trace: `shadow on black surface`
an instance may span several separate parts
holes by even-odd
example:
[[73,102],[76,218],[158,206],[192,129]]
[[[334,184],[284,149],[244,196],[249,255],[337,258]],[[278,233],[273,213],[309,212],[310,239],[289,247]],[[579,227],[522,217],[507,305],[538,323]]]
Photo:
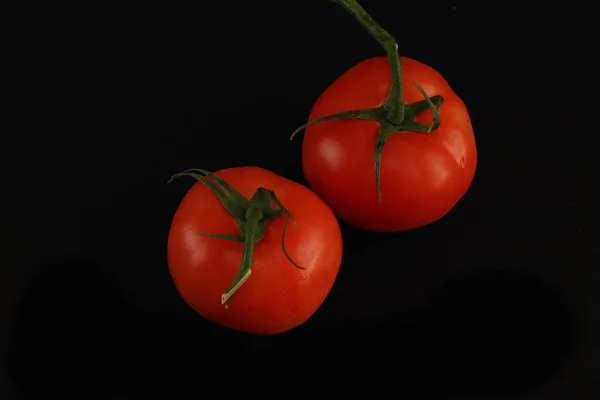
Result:
[[578,332],[576,317],[566,298],[553,283],[536,275],[517,271],[496,270],[467,276],[454,280],[441,290],[435,306],[435,325],[443,335],[437,349],[445,361],[439,365],[438,373],[447,375],[445,380],[449,386],[464,391],[476,390],[486,393],[496,392],[510,394],[534,389],[555,378],[575,350]]
[[339,392],[376,391],[400,394],[407,392],[450,394],[514,394],[533,389],[554,377],[573,350],[575,326],[573,315],[557,290],[533,275],[501,271],[462,276],[443,284],[435,293],[427,309],[389,313],[375,325],[351,319],[334,326],[315,320],[293,331],[278,336],[254,336],[232,331],[207,322],[185,307],[169,315],[141,316],[129,308],[115,280],[99,265],[83,260],[69,260],[48,265],[29,289],[18,311],[10,358],[11,376],[23,395],[39,398],[57,394],[64,398],[91,398],[90,394],[128,393],[133,396],[150,393],[160,387],[195,388],[202,384],[202,393],[215,393],[229,381],[228,390],[265,393],[275,392],[273,384],[260,384],[266,379],[280,387],[287,385],[298,393],[315,393],[332,388]]
[[15,324],[12,328],[11,346],[9,354],[9,375],[21,398],[47,398],[53,394],[63,398],[85,398],[88,393],[100,393],[121,381],[129,366],[120,351],[129,339],[131,323],[124,298],[115,280],[100,264],[84,259],[55,260],[42,267],[40,274],[33,278],[17,308]]
[[441,285],[432,298],[427,310],[399,311],[394,315],[388,315],[376,326],[361,326],[359,321],[350,321],[338,327],[336,331],[316,334],[311,339],[305,338],[294,354],[297,365],[302,366],[318,363],[317,371],[312,366],[311,377],[322,377],[323,382],[332,383],[331,375],[334,370],[340,385],[350,384],[353,390],[378,390],[394,393],[412,392],[422,394],[429,392],[444,395],[505,395],[509,397],[535,389],[556,377],[576,346],[576,320],[567,302],[551,284],[529,274],[496,270],[458,277]]

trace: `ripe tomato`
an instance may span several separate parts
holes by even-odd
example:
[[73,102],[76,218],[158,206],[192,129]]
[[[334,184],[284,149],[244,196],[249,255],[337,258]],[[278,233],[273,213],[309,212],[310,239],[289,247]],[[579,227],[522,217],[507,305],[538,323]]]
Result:
[[[205,181],[197,181],[185,195],[174,216],[168,238],[168,262],[170,273],[181,296],[193,309],[210,321],[238,330],[252,333],[269,334],[284,332],[301,324],[314,314],[329,293],[341,265],[342,243],[340,229],[336,218],[328,206],[308,188],[266,170],[255,167],[241,167],[221,170],[215,173],[208,183],[218,182],[218,176],[247,201],[259,197],[255,193],[267,193],[267,200],[262,203],[263,209],[254,213],[246,210],[237,221]],[[274,213],[264,226],[263,233],[253,240],[253,255],[244,242],[200,235],[200,232],[238,237],[242,233],[250,231],[251,218],[267,216],[269,212],[278,210],[278,204],[286,209],[296,222],[285,229],[287,221],[284,213]],[[227,301],[223,295],[241,270],[242,258],[250,257],[251,275],[243,278],[234,296]]]
[[[430,224],[447,214],[467,191],[473,179],[477,162],[477,151],[469,114],[464,104],[440,74],[429,66],[408,58],[402,58],[402,81],[404,89],[404,104],[422,101],[425,97],[413,83],[417,84],[430,96],[439,95],[443,96],[443,106],[439,109],[440,125],[429,133],[405,131],[391,134],[385,144],[381,159],[380,176],[381,202],[379,202],[373,165],[375,144],[380,124],[372,120],[346,119],[321,122],[307,127],[304,135],[302,151],[302,166],[308,184],[331,208],[340,219],[350,224],[367,230],[385,232],[406,230]],[[309,121],[344,111],[376,108],[383,105],[392,85],[389,58],[379,57],[363,61],[343,74],[319,97],[310,114]],[[432,124],[432,112],[428,109],[413,120],[425,124]]]

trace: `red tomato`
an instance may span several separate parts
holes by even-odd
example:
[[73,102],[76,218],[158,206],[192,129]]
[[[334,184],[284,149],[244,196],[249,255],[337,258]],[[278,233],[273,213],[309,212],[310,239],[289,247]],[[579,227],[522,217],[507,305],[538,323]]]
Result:
[[236,330],[261,334],[271,334],[283,332],[300,325],[313,315],[330,292],[341,264],[342,244],[340,229],[336,218],[328,206],[308,188],[266,170],[255,167],[241,167],[222,170],[214,173],[248,199],[261,187],[271,189],[296,222],[295,226],[290,222],[285,234],[285,248],[291,259],[304,269],[296,268],[285,255],[282,248],[283,229],[286,220],[283,214],[267,223],[264,235],[255,245],[250,277],[235,293],[228,308],[222,304],[221,297],[225,289],[231,284],[239,270],[244,250],[244,243],[198,235],[198,232],[239,235],[240,229],[236,221],[226,210],[214,192],[201,182],[196,182],[189,190],[176,211],[168,237],[168,263],[170,272],[179,293],[192,308],[208,320]]
[[[408,58],[402,58],[404,98],[406,104],[424,100],[423,95],[413,83],[418,84],[430,97],[441,95],[445,101],[439,112],[441,125],[430,133],[398,132],[391,135],[384,146],[381,165],[381,204],[378,199],[374,169],[374,147],[380,123],[369,120],[347,119],[317,123],[305,129],[302,151],[302,165],[308,185],[326,202],[340,219],[350,224],[367,230],[383,232],[408,230],[430,224],[447,214],[467,191],[473,179],[477,162],[477,151],[469,114],[464,104],[440,74],[429,66]],[[391,87],[391,74],[388,59],[383,56],[363,61],[343,74],[319,97],[311,112],[309,120],[350,110],[376,108],[384,103]],[[432,112],[428,110],[415,118],[416,122],[431,124]]]

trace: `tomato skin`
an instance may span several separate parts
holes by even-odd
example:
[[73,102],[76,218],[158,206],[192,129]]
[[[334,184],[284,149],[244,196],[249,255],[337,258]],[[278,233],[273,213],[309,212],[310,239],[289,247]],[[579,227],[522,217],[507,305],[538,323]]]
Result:
[[[441,126],[429,134],[412,132],[397,132],[389,138],[383,150],[381,169],[381,183],[382,203],[378,202],[374,169],[374,147],[379,123],[367,120],[343,120],[323,122],[308,127],[304,134],[302,153],[302,166],[308,184],[331,208],[340,219],[352,225],[370,231],[385,232],[402,231],[419,227],[432,223],[446,215],[462,197],[471,185],[477,165],[477,151],[469,114],[462,100],[455,94],[441,75],[430,67],[417,61],[403,57],[404,102],[408,104],[424,99],[412,82],[416,82],[429,96],[442,95],[445,101],[440,111]],[[378,57],[363,61],[344,73],[317,99],[308,121],[343,111],[380,107],[384,103],[391,87],[391,74],[387,57]],[[422,123],[431,123],[432,115],[429,110],[414,119]]]
[[236,330],[260,334],[274,334],[289,330],[303,323],[315,313],[332,288],[341,264],[342,252],[342,240],[338,221],[328,206],[314,193],[306,187],[268,171],[257,167],[237,167],[214,172],[248,199],[260,187],[272,189],[296,221],[296,227],[290,221],[285,238],[286,249],[291,258],[306,270],[298,269],[285,257],[281,245],[285,219],[283,215],[267,223],[266,234],[255,246],[251,276],[234,295],[227,309],[221,303],[221,295],[233,280],[240,267],[244,243],[197,235],[197,232],[228,234],[240,234],[235,218],[229,215],[213,192],[200,182],[194,184],[182,200],[174,216],[168,238],[168,263],[170,273],[180,295],[193,309],[208,320]]

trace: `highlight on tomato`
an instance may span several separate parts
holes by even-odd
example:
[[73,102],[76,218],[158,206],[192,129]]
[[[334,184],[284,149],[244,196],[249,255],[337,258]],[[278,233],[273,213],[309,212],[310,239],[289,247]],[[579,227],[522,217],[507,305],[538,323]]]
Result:
[[339,224],[333,212],[314,192],[302,185],[258,167],[238,167],[212,172],[201,170],[190,170],[174,175],[171,180],[184,176],[192,177],[197,181],[184,196],[173,218],[168,238],[168,262],[169,270],[178,292],[191,308],[210,321],[236,330],[259,334],[273,334],[287,331],[305,322],[315,313],[331,290],[340,268],[342,255],[342,240]]
[[302,147],[302,167],[308,186],[324,200],[341,220],[365,230],[382,232],[403,231],[431,224],[446,215],[466,193],[473,180],[477,163],[477,152],[473,129],[467,108],[442,76],[434,69],[415,60],[399,56],[397,43],[391,35],[376,23],[355,0],[333,0],[351,14],[385,49],[387,56],[368,59],[351,68],[334,81],[318,98],[309,116],[309,122],[299,128],[291,137],[305,129]]

